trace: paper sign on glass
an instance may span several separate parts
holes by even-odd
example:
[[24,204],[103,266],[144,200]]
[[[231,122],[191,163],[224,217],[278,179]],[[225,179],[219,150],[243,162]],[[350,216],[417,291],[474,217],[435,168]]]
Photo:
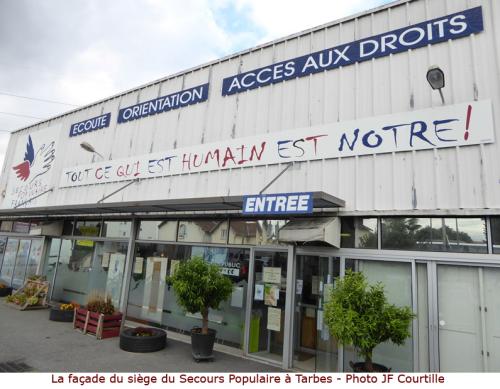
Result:
[[278,333],[281,329],[281,309],[278,308],[268,307],[267,324],[267,330],[278,331]]
[[263,270],[263,282],[268,283],[276,284],[280,284],[281,282],[281,267],[264,267]]
[[136,257],[135,260],[133,272],[135,274],[142,274],[143,270],[144,257]]
[[264,301],[266,305],[275,306],[277,306],[277,304],[279,297],[279,287],[276,285],[270,284],[266,284],[264,288]]
[[255,287],[254,300],[259,301],[263,301],[264,299],[264,285],[260,284],[256,284]]

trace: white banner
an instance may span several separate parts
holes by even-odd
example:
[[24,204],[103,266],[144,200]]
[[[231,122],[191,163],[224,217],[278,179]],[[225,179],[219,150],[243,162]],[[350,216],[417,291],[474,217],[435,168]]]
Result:
[[118,160],[107,161],[64,169],[60,181],[60,187],[68,187],[130,180],[138,178],[148,178],[271,164],[394,152],[461,146],[494,142],[494,132],[491,103],[487,100],[369,118],[346,122],[341,122],[295,130],[268,133],[256,136],[188,147]]
[[3,201],[2,208],[9,208],[33,206],[40,205],[41,200],[36,196],[41,196],[51,188],[50,186],[53,168],[57,154],[57,141],[60,131],[60,125],[56,125],[39,131],[20,136],[19,135],[13,159],[13,165],[7,168],[9,175],[5,198]]

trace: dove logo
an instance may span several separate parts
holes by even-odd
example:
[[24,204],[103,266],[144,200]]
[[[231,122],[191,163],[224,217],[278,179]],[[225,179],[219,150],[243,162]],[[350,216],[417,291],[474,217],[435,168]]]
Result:
[[23,162],[13,167],[14,170],[18,178],[22,181],[26,181],[31,177],[30,183],[36,178],[46,173],[51,169],[55,156],[55,142],[50,142],[39,147],[36,153],[31,136],[28,136],[28,141],[26,145],[26,149]]

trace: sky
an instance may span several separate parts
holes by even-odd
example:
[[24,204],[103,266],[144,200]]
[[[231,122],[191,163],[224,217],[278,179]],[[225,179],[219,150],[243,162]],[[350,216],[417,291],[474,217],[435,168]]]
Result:
[[0,165],[1,167],[11,131],[166,76],[242,50],[393,1],[391,0],[184,0],[0,0]]

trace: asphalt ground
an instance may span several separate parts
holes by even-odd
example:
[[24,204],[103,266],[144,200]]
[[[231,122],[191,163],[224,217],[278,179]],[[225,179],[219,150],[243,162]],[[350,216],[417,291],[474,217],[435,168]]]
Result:
[[[190,344],[170,338],[167,332],[167,346],[164,350],[152,353],[131,353],[119,349],[119,338],[99,340],[92,336],[83,334],[72,328],[72,323],[65,323],[49,321],[49,310],[20,311],[8,306],[4,302],[5,298],[0,298],[0,372],[12,371],[49,372],[152,372],[156,373],[167,372],[273,372],[282,371],[277,367],[218,351],[214,351],[215,360],[195,362],[192,357]],[[232,352],[237,354],[242,352],[233,348]],[[216,350],[225,349],[216,344]]]

